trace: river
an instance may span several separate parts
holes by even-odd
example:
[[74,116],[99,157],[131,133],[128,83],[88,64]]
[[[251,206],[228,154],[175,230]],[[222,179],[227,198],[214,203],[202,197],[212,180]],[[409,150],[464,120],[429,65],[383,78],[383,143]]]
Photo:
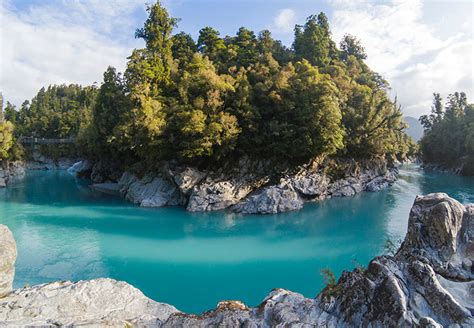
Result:
[[371,258],[383,253],[386,239],[401,240],[406,232],[409,210],[416,195],[442,191],[464,203],[474,202],[474,179],[440,173],[425,173],[414,165],[401,168],[400,178],[391,188],[379,193],[361,193],[352,198],[340,198],[307,204],[302,211],[269,216],[243,216],[225,212],[189,213],[180,208],[142,209],[117,198],[90,191],[87,181],[76,179],[64,171],[29,171],[25,179],[0,191],[0,223],[5,224],[11,229],[17,242],[18,255],[14,288],[59,280],[77,280],[108,277],[129,282],[155,300],[172,304],[180,310],[197,313],[213,308],[220,299],[239,299],[252,306],[258,305],[272,288],[279,287],[302,293],[313,298],[324,285],[321,269],[330,267],[337,275],[358,265],[366,266]]

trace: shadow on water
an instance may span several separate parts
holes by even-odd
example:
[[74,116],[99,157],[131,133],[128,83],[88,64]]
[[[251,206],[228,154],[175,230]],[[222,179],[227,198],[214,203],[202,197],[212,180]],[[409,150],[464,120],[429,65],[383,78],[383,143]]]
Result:
[[190,213],[181,208],[143,209],[117,198],[92,192],[85,181],[75,179],[64,172],[29,172],[25,179],[0,192],[0,222],[10,227],[17,241],[19,253],[15,286],[67,279],[75,280],[108,277],[128,281],[156,300],[171,303],[184,311],[199,312],[214,307],[220,299],[240,299],[251,305],[257,305],[272,288],[281,286],[313,297],[324,286],[319,270],[329,266],[336,274],[352,268],[358,263],[366,265],[372,257],[381,253],[386,238],[401,239],[405,234],[409,210],[416,195],[434,191],[444,191],[463,202],[473,201],[474,187],[473,180],[447,175],[423,172],[413,166],[402,168],[399,180],[388,190],[377,193],[361,193],[352,198],[342,198],[307,204],[302,211],[277,215],[245,216],[226,212]]

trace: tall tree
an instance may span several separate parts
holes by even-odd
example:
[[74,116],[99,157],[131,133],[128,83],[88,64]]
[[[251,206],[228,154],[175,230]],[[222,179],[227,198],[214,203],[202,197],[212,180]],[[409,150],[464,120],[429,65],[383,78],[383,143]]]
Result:
[[295,30],[295,39],[293,45],[297,58],[302,59],[307,59],[312,64],[318,66],[323,67],[329,64],[332,58],[336,53],[336,48],[334,43],[331,39],[331,35],[327,18],[325,14],[321,12],[318,16],[309,16],[304,26],[296,25]]

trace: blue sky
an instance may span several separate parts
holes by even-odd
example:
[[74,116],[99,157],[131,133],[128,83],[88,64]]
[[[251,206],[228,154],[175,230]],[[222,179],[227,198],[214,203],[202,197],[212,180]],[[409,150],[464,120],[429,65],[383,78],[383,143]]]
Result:
[[[365,1],[335,0],[301,0],[297,1],[277,0],[166,0],[161,1],[174,17],[182,18],[176,32],[183,30],[196,37],[200,28],[207,26],[216,27],[223,35],[233,35],[241,25],[257,31],[270,29],[274,36],[290,46],[293,38],[293,28],[295,24],[303,24],[307,16],[323,11],[329,16],[334,39],[337,43],[345,33],[351,33],[360,38],[368,54],[368,64],[388,79],[392,86],[391,95],[399,99],[407,115],[418,116],[429,110],[432,92],[441,92],[444,96],[455,91],[465,91],[472,102],[474,97],[473,72],[474,43],[473,20],[474,5],[472,1],[432,1],[410,0]],[[1,0],[0,5],[1,50],[0,57],[0,89],[7,99],[17,104],[32,97],[41,86],[56,83],[72,83],[89,84],[101,81],[103,72],[109,64],[123,70],[128,56],[133,48],[142,47],[142,41],[134,39],[134,30],[142,25],[146,17],[144,0]]]

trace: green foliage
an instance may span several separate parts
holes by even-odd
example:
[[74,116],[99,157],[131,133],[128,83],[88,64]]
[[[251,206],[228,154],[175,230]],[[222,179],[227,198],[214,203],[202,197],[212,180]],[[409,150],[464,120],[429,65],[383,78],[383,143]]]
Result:
[[218,75],[214,67],[207,57],[196,54],[178,83],[179,96],[170,116],[170,125],[168,139],[174,146],[172,151],[182,159],[189,160],[206,157],[212,157],[219,159],[230,152],[234,147],[237,136],[240,131],[236,117],[225,111],[224,100],[227,94],[233,91],[233,87],[225,76]]
[[19,136],[34,136],[48,138],[67,138],[77,136],[81,122],[86,112],[92,106],[98,90],[93,86],[84,88],[78,85],[54,85],[47,88],[41,88],[37,95],[30,102],[25,101],[18,112],[11,108],[9,108],[5,115],[16,125],[15,134]]
[[194,55],[197,51],[197,46],[192,37],[184,32],[180,32],[172,37],[172,51],[173,57],[178,63],[180,69],[185,68],[187,64],[191,61]]
[[[145,41],[145,48],[134,50],[128,59],[127,67],[123,77],[110,66],[104,74],[104,80],[100,88],[74,86],[52,86],[42,90],[29,102],[25,102],[18,112],[7,105],[5,116],[17,126],[15,135],[49,137],[77,137],[79,148],[87,157],[109,159],[120,158],[132,162],[143,162],[151,166],[165,159],[176,159],[197,164],[206,164],[231,160],[244,154],[256,158],[301,162],[312,158],[341,155],[350,157],[401,156],[413,150],[413,143],[404,133],[404,126],[399,106],[387,96],[388,83],[364,63],[366,55],[359,41],[351,36],[345,35],[339,51],[332,39],[327,18],[324,13],[309,17],[304,26],[296,26],[293,49],[286,48],[279,40],[274,40],[268,30],[257,33],[242,26],[234,36],[221,37],[219,31],[209,27],[201,28],[196,42],[187,33],[172,34],[178,20],[171,17],[159,1],[147,7],[148,15],[143,27],[136,31],[135,36]],[[453,99],[453,108],[457,107],[460,100]]]
[[14,144],[13,131],[13,125],[11,122],[2,120],[1,122],[0,120],[0,160],[4,160],[9,159],[9,154],[11,149]]
[[367,56],[365,52],[365,50],[360,41],[355,37],[349,34],[345,34],[347,35],[344,35],[343,39],[340,44],[341,54],[341,58],[342,60],[346,60],[351,56],[353,56],[359,60],[363,60],[367,58]]
[[327,297],[331,297],[336,296],[336,295],[340,290],[339,285],[338,287],[337,282],[334,274],[332,270],[328,268],[325,268],[320,271],[323,276],[324,282],[326,286],[322,291],[322,295],[327,298]]
[[420,117],[420,121],[425,130],[423,138],[420,141],[420,148],[423,161],[427,163],[435,163],[450,167],[464,165],[464,173],[471,174],[474,169],[474,136],[474,104],[468,104],[466,94],[457,92],[448,96],[448,99],[443,110],[441,95],[435,93],[431,113]]
[[329,64],[336,54],[336,48],[335,44],[332,40],[327,17],[322,11],[318,16],[313,15],[308,18],[304,26],[297,25],[295,28],[295,38],[293,46],[298,59],[306,59],[313,65],[323,67]]

